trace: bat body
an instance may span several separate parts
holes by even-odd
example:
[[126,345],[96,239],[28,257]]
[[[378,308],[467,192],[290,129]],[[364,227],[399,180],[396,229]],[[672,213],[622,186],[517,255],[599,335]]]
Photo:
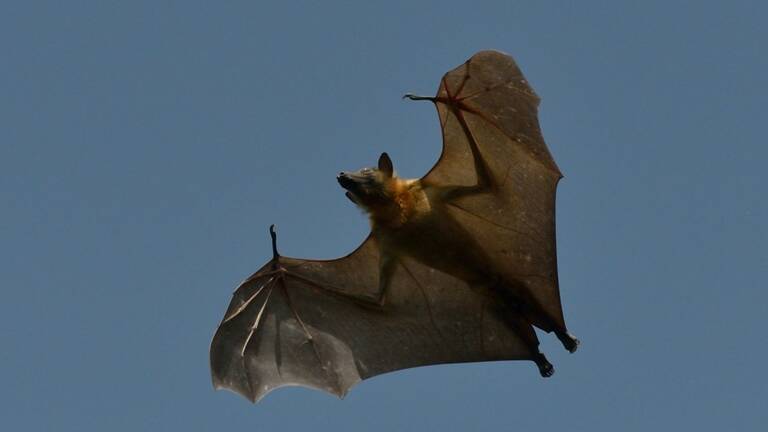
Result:
[[[451,214],[447,207],[467,196],[494,193],[493,181],[478,151],[474,154],[477,183],[472,186],[445,186],[426,184],[417,179],[404,180],[395,177],[390,157],[384,152],[380,157],[378,169],[366,168],[354,173],[341,173],[337,179],[351,200],[369,214],[373,236],[379,247],[379,290],[377,303],[383,306],[394,265],[399,257],[408,256],[422,264],[450,275],[467,283],[469,287],[478,290],[482,295],[495,296],[496,303],[508,309],[501,314],[525,315],[526,319],[547,332],[554,331],[569,351],[575,351],[578,341],[571,336],[541,309],[534,298],[528,294],[525,286],[513,278],[506,278],[504,268],[495,268],[494,262],[471,234]],[[547,362],[541,361],[542,375],[550,376],[553,370]],[[526,339],[534,346],[539,346],[533,331],[526,331]],[[508,318],[515,322],[518,317]],[[536,357],[543,360],[543,354]]]
[[342,396],[359,380],[386,372],[423,365],[458,362],[521,359],[534,360],[542,376],[550,376],[555,370],[540,351],[533,325],[556,335],[568,351],[575,351],[579,341],[568,333],[562,314],[557,279],[554,221],[555,189],[561,175],[540,134],[537,118],[538,99],[509,55],[484,50],[443,77],[436,97],[405,96],[413,100],[429,100],[438,108],[444,140],[443,154],[433,169],[421,179],[402,179],[396,176],[389,155],[382,153],[377,167],[340,173],[337,179],[349,199],[368,214],[372,232],[358,249],[346,257],[327,261],[288,258],[278,255],[273,231],[273,259],[239,286],[211,345],[211,367],[215,387],[231,389],[255,401],[274,388],[286,385],[304,385]]

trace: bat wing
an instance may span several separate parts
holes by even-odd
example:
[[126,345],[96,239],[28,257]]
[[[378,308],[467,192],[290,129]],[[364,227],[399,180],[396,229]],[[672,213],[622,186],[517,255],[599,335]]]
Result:
[[399,261],[395,270],[385,306],[380,307],[364,300],[375,296],[378,286],[378,250],[375,239],[370,236],[357,250],[343,258],[326,261],[296,259],[277,256],[238,287],[224,318],[211,343],[210,359],[214,387],[229,389],[255,402],[273,389],[284,386],[303,386],[318,389],[343,397],[351,387],[361,380],[391,371],[432,364],[494,360],[532,359],[533,355],[525,338],[535,337],[529,324],[510,325],[509,316],[502,322],[495,310],[497,304],[461,281],[406,258]]
[[491,187],[488,193],[465,196],[449,203],[447,211],[469,231],[491,261],[490,265],[508,280],[513,280],[539,306],[542,316],[533,323],[550,332],[553,326],[565,328],[558,285],[555,237],[555,196],[557,183],[562,176],[543,139],[537,117],[539,99],[511,57],[495,51],[481,51],[462,65],[449,72],[442,78],[435,101],[443,133],[443,150],[439,161],[421,181],[426,185],[436,186],[475,185],[477,181],[469,140],[475,142],[490,174]]

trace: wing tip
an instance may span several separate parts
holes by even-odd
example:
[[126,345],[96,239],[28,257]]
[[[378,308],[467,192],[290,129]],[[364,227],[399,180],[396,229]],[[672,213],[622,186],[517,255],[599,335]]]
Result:
[[511,57],[511,55],[500,50],[494,49],[485,49],[478,51],[470,57],[473,58],[479,56],[498,56]]
[[485,49],[475,52],[467,61],[467,63],[477,61],[482,58],[491,58],[504,59],[510,61],[517,67],[517,63],[512,55],[502,51],[494,49]]
[[248,400],[254,404],[258,402],[263,396],[256,398],[255,395],[246,392],[240,391],[237,389],[215,381],[214,380],[213,387],[215,391],[226,391],[240,396]]

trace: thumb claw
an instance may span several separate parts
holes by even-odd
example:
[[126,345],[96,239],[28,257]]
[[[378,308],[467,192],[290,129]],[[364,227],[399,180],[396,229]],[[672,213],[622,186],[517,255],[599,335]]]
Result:
[[436,98],[435,97],[421,96],[416,95],[411,93],[405,93],[407,94],[403,95],[402,99],[409,99],[414,101],[425,100],[435,102]]

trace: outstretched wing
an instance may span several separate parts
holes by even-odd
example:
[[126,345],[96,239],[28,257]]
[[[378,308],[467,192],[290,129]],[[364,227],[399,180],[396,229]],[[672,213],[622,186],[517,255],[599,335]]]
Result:
[[421,181],[427,186],[471,186],[477,182],[469,140],[473,139],[489,169],[493,186],[490,192],[463,197],[449,204],[449,211],[474,237],[490,259],[494,268],[509,280],[517,281],[539,306],[546,316],[535,323],[542,329],[551,330],[552,322],[564,328],[557,276],[555,233],[555,195],[557,183],[562,176],[547,148],[539,127],[537,113],[539,99],[511,57],[495,51],[481,51],[442,78],[435,100],[443,132],[443,150],[439,161]]
[[238,287],[224,318],[212,341],[210,356],[214,387],[232,390],[255,402],[275,388],[293,385],[315,388],[343,397],[354,384],[369,377],[405,368],[444,363],[533,358],[528,338],[536,338],[530,326],[509,314],[501,321],[497,302],[455,278],[438,272],[407,258],[399,262],[393,276],[385,307],[379,307],[364,301],[375,296],[378,286],[378,248],[370,236],[356,251],[343,258],[328,261],[306,260],[280,257],[268,263]]

